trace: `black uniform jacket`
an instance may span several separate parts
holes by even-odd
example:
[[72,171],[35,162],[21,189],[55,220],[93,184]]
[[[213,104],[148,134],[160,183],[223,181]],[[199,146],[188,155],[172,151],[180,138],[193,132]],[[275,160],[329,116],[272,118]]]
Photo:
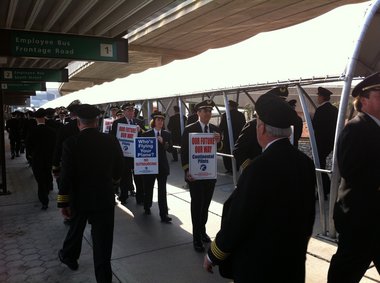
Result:
[[110,208],[114,205],[114,191],[113,187],[114,183],[120,179],[123,166],[123,155],[119,144],[114,136],[98,132],[96,128],[89,128],[81,131],[78,135],[68,138],[64,143],[62,157],[62,167],[58,199],[58,206],[62,207],[67,206],[69,201],[71,207],[78,211],[99,211]]
[[[189,133],[202,133],[202,129],[201,125],[199,121],[196,122],[185,127],[182,137],[181,146],[181,160],[183,169],[186,171],[189,169]],[[219,128],[213,124],[209,123],[209,132],[212,133],[216,132],[220,133]],[[220,142],[217,146],[217,150],[221,150],[224,143]]]
[[304,266],[306,258],[307,245],[312,232],[315,214],[315,169],[312,160],[290,144],[289,139],[282,139],[273,143],[244,170],[238,182],[237,187],[224,206],[221,229],[212,243],[208,254],[212,262],[219,265],[228,262],[232,277],[237,282],[288,282],[295,283],[304,281]]
[[[244,126],[246,122],[246,120],[244,114],[240,112],[236,109],[235,109],[231,111],[230,110],[232,128],[233,140],[235,142],[239,136],[241,131]],[[230,146],[228,133],[227,118],[225,112],[221,117],[221,121],[219,127],[219,128],[223,135],[223,138],[224,152],[230,153]]]
[[[177,113],[175,114],[169,118],[169,121],[167,127],[169,131],[170,131],[172,136],[172,140],[174,144],[179,145],[181,142],[181,134],[180,119],[180,115],[181,114]],[[182,116],[183,117],[184,127],[186,124],[187,120],[186,116]]]
[[257,140],[256,131],[257,120],[254,118],[246,123],[241,131],[239,136],[235,144],[235,148],[233,154],[236,160],[238,165],[244,169],[252,160],[262,152],[262,149]]
[[379,230],[380,212],[380,128],[371,117],[364,113],[360,113],[348,123],[343,130],[338,140],[337,157],[340,174],[344,180],[339,188],[338,197],[338,203],[335,207],[334,216],[336,228],[340,232],[345,229],[351,229],[365,233],[369,231]]
[[41,124],[36,126],[31,129],[26,142],[26,146],[28,147],[28,154],[30,154],[33,161],[33,165],[37,168],[46,168],[51,169],[52,165],[53,154],[56,140],[56,134],[55,130],[45,124]]
[[5,128],[6,130],[9,134],[9,139],[20,139],[21,130],[20,125],[19,119],[15,118],[11,118],[6,121],[6,126]]
[[332,151],[334,143],[335,132],[338,113],[338,109],[334,106],[331,103],[327,102],[316,109],[312,122],[317,145],[319,153],[323,155],[328,155]]
[[[169,163],[167,158],[166,151],[171,152],[172,152],[173,148],[172,140],[171,139],[171,135],[168,131],[162,130],[161,129],[160,134],[164,141],[163,144],[157,141],[158,147],[158,154],[159,170],[159,174],[162,175],[168,175],[170,174],[170,170]],[[152,129],[140,135],[143,137],[155,137],[155,131]]]
[[62,126],[58,129],[55,148],[53,156],[53,171],[57,170],[58,171],[60,170],[62,151],[63,143],[67,138],[78,134],[79,130],[77,124],[77,119],[71,119],[68,124]]

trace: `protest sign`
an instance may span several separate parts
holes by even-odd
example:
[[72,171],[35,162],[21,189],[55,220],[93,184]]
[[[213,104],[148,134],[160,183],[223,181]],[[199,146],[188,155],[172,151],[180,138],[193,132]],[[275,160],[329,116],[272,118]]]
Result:
[[135,140],[134,172],[134,174],[140,175],[143,174],[158,174],[158,156],[157,137],[136,137]]
[[210,179],[216,179],[217,175],[217,167],[216,144],[213,133],[189,133],[189,172],[195,180]]
[[116,137],[119,141],[123,152],[124,157],[134,157],[134,138],[137,137],[138,132],[137,131],[138,126],[121,123],[117,123],[117,130]]
[[112,126],[112,124],[114,120],[111,118],[104,118],[103,121],[103,127],[102,132],[105,133],[110,133]]

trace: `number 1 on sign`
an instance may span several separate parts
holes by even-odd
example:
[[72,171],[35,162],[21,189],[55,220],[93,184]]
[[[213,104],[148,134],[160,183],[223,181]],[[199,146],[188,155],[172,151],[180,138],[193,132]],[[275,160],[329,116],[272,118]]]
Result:
[[100,44],[100,56],[105,57],[113,57],[113,45],[111,44]]

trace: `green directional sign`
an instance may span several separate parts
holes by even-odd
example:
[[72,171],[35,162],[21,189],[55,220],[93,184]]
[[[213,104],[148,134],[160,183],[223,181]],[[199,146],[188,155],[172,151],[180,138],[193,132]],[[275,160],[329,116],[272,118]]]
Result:
[[0,56],[30,57],[39,58],[53,58],[79,60],[94,61],[128,62],[128,41],[125,39],[118,39],[84,36],[70,35],[51,33],[32,32],[0,29],[0,37],[2,40],[0,47]]
[[9,91],[13,92],[18,91],[46,91],[46,84],[44,83],[1,83],[1,87],[2,91]]
[[0,68],[0,81],[5,82],[22,81],[26,82],[27,81],[54,82],[68,82],[68,70],[66,69],[59,70],[43,69],[39,69],[17,68]]

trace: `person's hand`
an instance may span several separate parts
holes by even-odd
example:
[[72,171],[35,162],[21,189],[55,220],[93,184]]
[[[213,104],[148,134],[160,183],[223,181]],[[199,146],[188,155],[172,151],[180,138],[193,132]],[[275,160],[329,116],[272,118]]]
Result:
[[191,182],[195,180],[193,178],[192,175],[188,172],[190,171],[186,171],[185,174],[185,179]]
[[71,211],[70,207],[64,207],[62,208],[61,209],[61,213],[65,219],[71,218]]
[[211,261],[209,259],[207,255],[207,253],[204,257],[203,267],[207,272],[212,273],[213,273],[213,265]]
[[218,143],[221,141],[221,137],[220,133],[215,132],[214,134],[214,138],[217,144]]
[[138,124],[136,129],[138,133],[142,130],[141,129],[139,125]]
[[162,137],[163,136],[158,136],[157,138],[160,143],[162,144],[164,141]]

